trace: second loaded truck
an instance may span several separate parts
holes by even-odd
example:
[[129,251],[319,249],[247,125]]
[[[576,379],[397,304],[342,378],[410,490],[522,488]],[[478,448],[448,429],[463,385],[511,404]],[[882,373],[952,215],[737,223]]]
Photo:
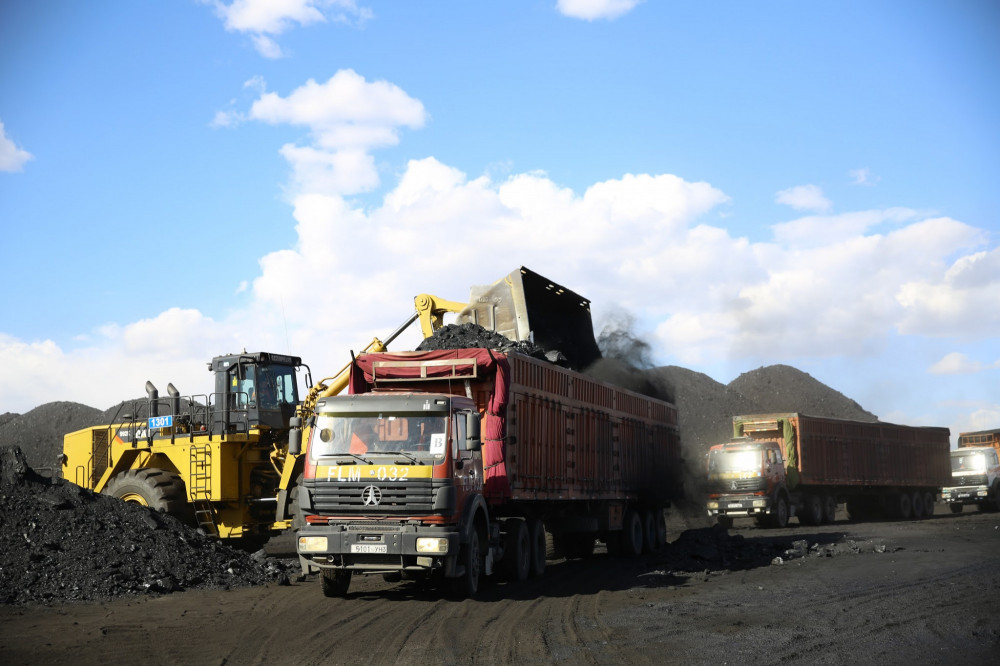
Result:
[[839,502],[845,502],[850,519],[861,520],[879,515],[904,519],[932,515],[936,493],[950,481],[948,428],[916,427],[815,417],[794,413],[734,416],[734,440],[711,447],[707,456],[709,492],[707,514],[728,527],[736,517],[754,517],[760,526],[784,527],[792,516],[809,525],[833,522]]
[[326,596],[345,595],[353,574],[381,573],[390,581],[404,578],[435,578],[457,597],[476,594],[481,578],[502,570],[513,581],[543,573],[547,555],[588,556],[600,539],[611,553],[636,554],[666,543],[664,509],[680,492],[680,448],[676,409],[672,404],[600,382],[576,372],[520,354],[471,349],[361,354],[351,370],[350,394],[320,399],[304,427],[306,462],[298,501],[306,523],[299,533],[298,550],[306,572],[320,572]]

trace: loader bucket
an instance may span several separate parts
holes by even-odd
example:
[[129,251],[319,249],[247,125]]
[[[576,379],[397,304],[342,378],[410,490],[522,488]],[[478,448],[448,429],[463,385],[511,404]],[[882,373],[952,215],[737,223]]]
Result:
[[516,341],[530,341],[547,351],[559,351],[566,357],[570,366],[582,370],[601,357],[594,335],[589,300],[549,280],[525,267],[521,267],[492,285],[471,287],[469,306],[457,314],[457,323],[472,322]]

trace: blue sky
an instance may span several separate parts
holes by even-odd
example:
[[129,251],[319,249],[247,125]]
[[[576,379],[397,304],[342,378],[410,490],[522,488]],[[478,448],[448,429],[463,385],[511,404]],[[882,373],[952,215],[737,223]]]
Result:
[[658,363],[682,365],[725,382],[765,364],[790,363],[843,392],[886,420],[967,430],[1000,427],[1000,254],[997,213],[1000,208],[1000,5],[994,2],[635,2],[631,0],[553,0],[504,3],[382,2],[304,0],[41,2],[0,4],[0,278],[7,287],[0,294],[0,411],[22,412],[52,400],[74,400],[102,408],[141,391],[146,378],[191,394],[210,390],[205,360],[243,347],[296,353],[320,376],[332,372],[375,335],[385,335],[406,317],[417,292],[464,301],[472,284],[488,284],[523,264],[591,298],[598,327],[627,312]]

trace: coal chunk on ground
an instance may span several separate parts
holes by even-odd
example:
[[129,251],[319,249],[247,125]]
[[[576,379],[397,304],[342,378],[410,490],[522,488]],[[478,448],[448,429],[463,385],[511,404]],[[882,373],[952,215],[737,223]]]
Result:
[[92,492],[60,479],[49,479],[33,471],[19,447],[0,447],[0,603],[15,604],[105,600],[125,596],[168,593],[195,588],[225,589],[273,583],[286,583],[295,572],[293,561],[266,558],[262,552],[252,554],[233,547],[184,524],[172,516]]

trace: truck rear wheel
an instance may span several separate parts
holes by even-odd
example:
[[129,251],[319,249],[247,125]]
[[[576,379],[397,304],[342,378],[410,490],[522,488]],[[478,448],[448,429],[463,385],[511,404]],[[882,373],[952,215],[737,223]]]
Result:
[[934,516],[936,502],[934,493],[930,492],[924,492],[924,512],[926,516]]
[[621,534],[621,540],[622,554],[628,557],[633,557],[637,556],[642,552],[643,544],[643,526],[640,515],[635,509],[630,508],[626,511],[623,522],[623,528]]
[[833,524],[836,520],[837,502],[835,497],[832,495],[825,495],[823,498],[823,508],[822,506],[823,513],[822,522],[825,524]]
[[823,510],[820,498],[817,495],[809,494],[802,497],[802,513],[799,517],[800,522],[806,525],[818,525],[822,523],[823,515]]
[[643,534],[643,552],[650,553],[655,549],[656,534],[656,530],[653,511],[649,509],[642,510]]
[[911,495],[910,502],[911,500],[911,507],[912,517],[915,519],[923,518],[925,514],[923,500],[923,495],[918,491],[914,491]]
[[519,518],[515,518],[506,521],[504,564],[508,579],[517,582],[526,580],[530,572],[531,558],[531,545],[527,527],[524,520]]
[[905,492],[901,492],[896,494],[894,498],[893,511],[894,516],[905,521],[911,517],[912,507],[909,494]]
[[182,479],[174,472],[156,468],[123,471],[113,478],[103,492],[126,502],[145,506],[158,511],[167,513],[182,519],[187,519],[190,507],[187,502],[186,488]]
[[329,597],[342,597],[346,596],[350,583],[352,574],[350,570],[345,570],[323,569],[321,573],[322,589],[324,596]]
[[657,507],[654,513],[655,530],[656,534],[655,549],[659,550],[666,546],[667,540],[667,532],[666,519],[664,513],[664,509],[661,507]]
[[542,576],[545,570],[546,562],[546,537],[543,520],[537,518],[528,520],[527,527],[531,547],[530,551],[531,555],[530,560],[530,575],[534,577]]

